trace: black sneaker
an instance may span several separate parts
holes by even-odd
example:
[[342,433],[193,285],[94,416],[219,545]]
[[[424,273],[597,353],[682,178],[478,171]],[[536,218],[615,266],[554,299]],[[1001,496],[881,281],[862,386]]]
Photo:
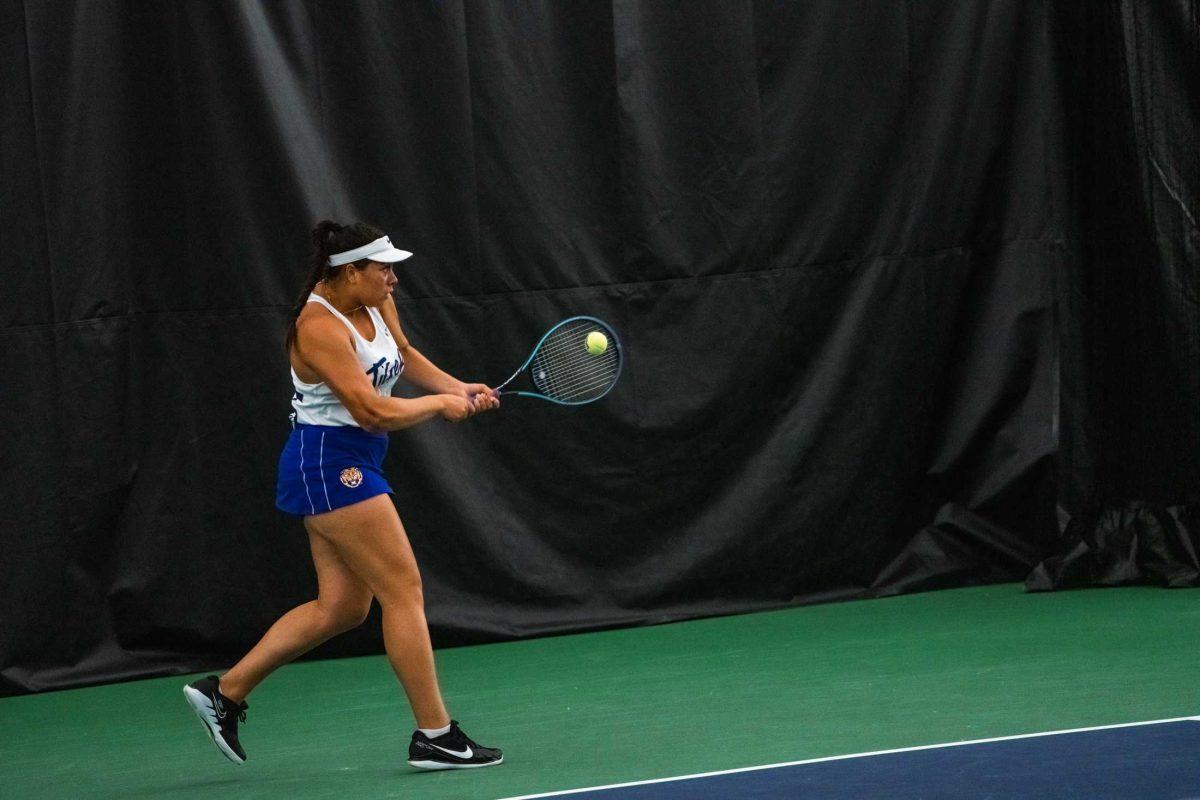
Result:
[[221,752],[231,761],[238,764],[244,763],[247,757],[238,740],[237,728],[239,720],[244,722],[246,718],[245,712],[248,706],[245,702],[237,704],[219,692],[219,679],[213,674],[184,687],[183,691],[187,701],[202,723],[206,731]]
[[438,770],[485,767],[502,763],[503,759],[501,750],[479,746],[463,733],[457,722],[452,720],[449,732],[431,739],[419,730],[414,732],[410,746],[408,764],[419,769]]

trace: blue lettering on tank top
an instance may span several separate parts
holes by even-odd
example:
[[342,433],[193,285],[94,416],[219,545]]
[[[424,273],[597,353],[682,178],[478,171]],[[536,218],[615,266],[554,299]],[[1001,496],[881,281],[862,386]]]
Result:
[[376,388],[399,374],[401,362],[397,359],[388,364],[386,357],[382,357],[369,368],[365,372],[372,377],[372,385]]

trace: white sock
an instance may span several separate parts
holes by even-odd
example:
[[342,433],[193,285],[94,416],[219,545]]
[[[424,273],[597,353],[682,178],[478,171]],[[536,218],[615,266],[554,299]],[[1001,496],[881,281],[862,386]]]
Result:
[[443,735],[449,732],[451,725],[444,726],[446,727],[435,729],[417,729],[429,738],[435,738]]

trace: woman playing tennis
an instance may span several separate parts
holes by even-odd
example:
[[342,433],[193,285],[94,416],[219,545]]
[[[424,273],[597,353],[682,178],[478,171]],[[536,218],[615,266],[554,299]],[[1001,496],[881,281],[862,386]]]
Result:
[[[423,605],[422,584],[413,553],[381,469],[390,431],[409,427],[438,416],[456,423],[500,404],[487,385],[462,383],[439,369],[407,342],[391,294],[397,280],[392,267],[412,254],[395,248],[381,230],[359,223],[348,227],[324,220],[313,230],[313,270],[294,310],[287,341],[293,384],[294,427],[280,457],[276,506],[304,519],[318,578],[318,598],[293,609],[276,621],[254,648],[223,676],[209,676],[184,687],[185,696],[224,756],[239,764],[247,758],[237,735],[238,720],[245,721],[246,696],[274,670],[335,635],[362,624],[375,597],[379,601],[387,656],[407,695],[417,726],[410,743],[409,764],[424,769],[474,768],[502,763],[501,750],[478,746],[450,719],[441,697]],[[391,389],[402,372],[410,382],[431,393],[416,399],[392,398]]]

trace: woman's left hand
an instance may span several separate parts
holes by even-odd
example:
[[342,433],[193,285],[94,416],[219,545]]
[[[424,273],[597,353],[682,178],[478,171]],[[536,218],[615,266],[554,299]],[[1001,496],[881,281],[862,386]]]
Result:
[[463,383],[461,391],[461,395],[471,403],[475,413],[498,408],[500,404],[499,398],[491,388],[481,383]]

